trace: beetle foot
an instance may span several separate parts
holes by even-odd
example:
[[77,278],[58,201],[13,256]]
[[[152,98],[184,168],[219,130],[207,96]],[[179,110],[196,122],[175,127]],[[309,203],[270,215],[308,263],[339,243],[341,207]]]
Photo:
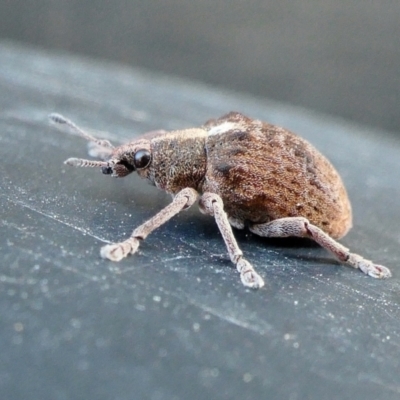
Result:
[[390,271],[387,267],[381,265],[375,264],[371,261],[367,260],[356,254],[352,254],[350,257],[349,262],[354,267],[359,269],[366,274],[374,278],[382,279],[391,277],[392,275]]
[[136,238],[131,238],[123,242],[106,245],[101,248],[100,253],[101,257],[113,261],[117,262],[128,256],[130,254],[134,254],[137,250],[139,246],[139,240]]
[[391,272],[387,267],[369,262],[369,263],[365,269],[360,268],[363,272],[370,276],[374,278],[382,279],[391,277],[392,276]]
[[260,288],[264,286],[264,281],[257,273],[252,266],[246,259],[240,258],[236,265],[237,269],[240,273],[241,282],[242,282],[244,286],[254,289]]

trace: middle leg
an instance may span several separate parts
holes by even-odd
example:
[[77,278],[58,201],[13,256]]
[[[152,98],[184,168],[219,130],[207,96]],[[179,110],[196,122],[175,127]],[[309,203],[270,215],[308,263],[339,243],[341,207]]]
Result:
[[249,262],[243,257],[243,253],[240,249],[235,238],[226,213],[223,208],[223,202],[220,196],[213,193],[207,192],[202,195],[199,203],[200,211],[214,217],[225,242],[231,261],[235,264],[241,278],[242,283],[246,286],[254,289],[264,287],[264,281],[257,273]]

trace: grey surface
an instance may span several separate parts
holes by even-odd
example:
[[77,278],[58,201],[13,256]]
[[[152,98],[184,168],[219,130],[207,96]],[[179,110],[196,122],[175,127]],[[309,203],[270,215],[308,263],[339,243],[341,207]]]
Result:
[[63,49],[199,80],[219,86],[248,92],[392,130],[397,135],[400,131],[400,77],[399,73],[400,57],[399,39],[400,35],[400,2],[396,0],[363,1],[357,0],[198,0],[194,1],[176,0],[115,0],[111,2],[106,0],[67,1],[63,0],[0,0],[0,36],[50,48]]
[[[391,136],[268,101],[229,93],[141,71],[1,43],[0,48],[0,206],[1,214],[0,247],[2,258],[0,273],[0,391],[4,399],[283,399],[398,399],[400,394],[399,373],[400,347],[400,261],[399,198],[400,142]],[[342,242],[348,247],[393,269],[393,278],[382,282],[335,263],[325,251],[302,240],[266,240],[244,232],[235,232],[241,248],[268,284],[260,291],[245,290],[228,258],[220,235],[212,219],[200,214],[196,207],[180,215],[150,236],[142,245],[139,253],[117,264],[99,259],[99,248],[103,243],[127,237],[133,228],[167,204],[171,199],[136,177],[116,180],[92,170],[66,168],[61,161],[71,156],[86,156],[85,141],[56,131],[47,125],[47,114],[57,110],[86,127],[111,133],[98,134],[118,143],[150,129],[192,127],[231,110],[237,110],[292,129],[308,139],[332,159],[345,180],[354,206],[355,227]]]

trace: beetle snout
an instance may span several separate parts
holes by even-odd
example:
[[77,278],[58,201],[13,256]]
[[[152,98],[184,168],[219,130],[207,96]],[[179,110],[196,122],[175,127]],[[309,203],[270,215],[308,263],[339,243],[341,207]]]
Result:
[[112,168],[110,167],[102,167],[102,173],[107,175],[111,175],[113,172]]

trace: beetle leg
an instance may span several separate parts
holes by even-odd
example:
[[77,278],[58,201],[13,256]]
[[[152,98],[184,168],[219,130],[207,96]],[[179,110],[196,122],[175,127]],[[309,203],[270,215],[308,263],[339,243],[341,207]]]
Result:
[[390,270],[383,266],[375,264],[371,261],[365,259],[359,255],[352,253],[345,247],[333,239],[319,228],[309,222],[306,218],[300,217],[289,217],[279,219],[263,224],[255,224],[249,227],[250,231],[258,235],[265,237],[287,237],[291,236],[300,237],[306,237],[312,239],[324,248],[329,251],[340,261],[360,270],[371,277],[378,278],[386,278],[391,276]]
[[115,243],[103,246],[100,253],[102,258],[107,258],[113,261],[119,261],[124,258],[129,254],[134,254],[138,249],[140,241],[144,239],[153,231],[169,220],[181,211],[191,206],[196,201],[198,194],[193,188],[185,188],[176,194],[172,202],[153,217],[135,229],[130,237],[126,240],[119,243]]
[[216,222],[223,237],[231,260],[236,266],[241,278],[242,283],[246,286],[254,289],[264,287],[264,281],[256,272],[253,267],[243,256],[243,254],[238,245],[234,236],[226,213],[223,208],[223,202],[219,195],[208,192],[203,194],[200,200],[199,206],[202,213],[214,216]]

